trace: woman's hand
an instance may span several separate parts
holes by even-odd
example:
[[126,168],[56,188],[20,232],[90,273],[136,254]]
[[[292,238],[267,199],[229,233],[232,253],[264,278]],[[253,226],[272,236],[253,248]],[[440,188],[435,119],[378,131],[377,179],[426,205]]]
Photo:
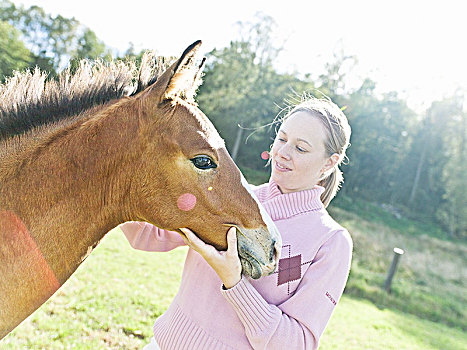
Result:
[[212,246],[205,243],[194,234],[191,230],[184,228],[180,229],[186,237],[182,237],[188,246],[198,252],[215,271],[227,289],[228,289],[236,285],[241,279],[241,271],[242,269],[237,249],[237,243],[236,228],[233,227],[228,230],[227,237],[228,249],[225,251],[218,251]]

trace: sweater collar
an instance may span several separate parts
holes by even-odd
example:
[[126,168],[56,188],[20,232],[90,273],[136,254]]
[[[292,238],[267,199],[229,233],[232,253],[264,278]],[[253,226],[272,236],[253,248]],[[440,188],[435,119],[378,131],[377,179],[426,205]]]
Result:
[[324,187],[317,185],[312,189],[282,194],[276,183],[271,179],[266,189],[264,199],[262,203],[265,208],[273,220],[285,219],[290,217],[296,215],[311,211],[316,211],[324,208],[324,206],[320,199],[321,194],[324,192]]

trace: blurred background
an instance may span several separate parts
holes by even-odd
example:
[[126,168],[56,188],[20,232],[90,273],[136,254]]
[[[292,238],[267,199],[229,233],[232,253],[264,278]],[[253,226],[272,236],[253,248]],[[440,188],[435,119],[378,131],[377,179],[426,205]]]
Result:
[[[0,0],[0,79],[3,83],[16,72],[38,67],[48,73],[53,80],[60,71],[84,58],[108,60],[121,59],[138,61],[147,49],[167,57],[177,56],[193,41],[201,38],[207,61],[203,82],[197,94],[198,105],[217,127],[231,154],[250,183],[259,184],[268,180],[270,172],[260,154],[271,146],[277,125],[270,122],[289,105],[297,102],[303,92],[318,96],[327,95],[344,110],[352,128],[351,146],[343,169],[345,182],[329,209],[332,215],[351,232],[355,243],[352,270],[342,303],[342,311],[337,310],[324,336],[322,348],[333,349],[465,349],[466,338],[467,216],[467,78],[465,36],[467,25],[459,2],[448,0],[438,4],[415,1],[291,1],[283,2],[239,0],[225,4],[218,1],[166,2],[135,0],[125,5],[108,1],[20,1]],[[137,325],[138,330],[118,331],[118,322],[109,322],[107,331],[124,343],[109,344],[102,335],[96,346],[106,348],[137,348],[148,337],[155,312],[147,315],[147,326]],[[23,338],[18,331],[2,341],[5,346],[40,346],[44,331],[40,315]],[[382,288],[396,245],[405,250],[390,293]],[[107,250],[128,249],[116,233],[85,263]],[[75,343],[64,335],[50,346],[60,348]],[[45,307],[54,310],[54,302],[66,297],[67,292],[60,292]],[[380,313],[389,309],[397,315],[389,321]],[[349,325],[359,307],[366,312],[357,312],[362,320]],[[54,334],[74,332],[52,327]],[[381,344],[368,340],[380,336]],[[159,315],[166,306],[157,304]]]

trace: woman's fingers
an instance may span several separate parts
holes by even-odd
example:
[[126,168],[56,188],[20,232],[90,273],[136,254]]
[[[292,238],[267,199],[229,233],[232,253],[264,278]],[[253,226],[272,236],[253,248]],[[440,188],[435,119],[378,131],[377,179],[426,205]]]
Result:
[[180,230],[182,233],[182,235],[181,236],[184,241],[187,245],[188,246],[191,248],[193,248],[193,246],[191,242],[187,236],[187,233],[184,231],[188,229],[186,229],[180,228]]
[[225,287],[229,288],[237,284],[241,277],[241,264],[238,256],[237,243],[236,228],[232,226],[227,233],[227,240],[228,246],[227,251],[219,251],[211,245],[204,243],[201,239],[197,237],[195,233],[186,228],[180,228],[180,230],[184,235],[183,239],[189,247],[198,252],[214,270],[222,281]]
[[227,251],[219,251],[212,246],[202,241],[195,233],[190,230],[186,228],[179,228],[186,237],[182,237],[187,245],[201,254],[206,257],[209,257],[227,255],[231,257],[238,257],[237,242],[237,231],[235,227],[231,227],[227,233],[227,240],[228,246]]
[[190,230],[186,228],[179,228],[182,232],[186,237],[187,238],[183,238],[189,247],[193,249],[203,255],[212,254],[217,253],[217,250],[213,247],[203,242],[195,233]]
[[237,232],[235,227],[231,227],[228,232],[227,235],[227,239],[228,245],[227,254],[236,256],[238,255],[237,246]]
[[190,230],[186,228],[180,228],[180,229],[184,235],[185,235],[189,242],[196,246],[201,246],[206,244],[201,240]]

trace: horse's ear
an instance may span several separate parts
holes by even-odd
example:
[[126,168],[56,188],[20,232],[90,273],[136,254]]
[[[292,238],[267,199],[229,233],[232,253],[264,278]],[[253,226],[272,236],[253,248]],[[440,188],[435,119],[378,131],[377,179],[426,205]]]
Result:
[[197,52],[202,43],[199,39],[188,47],[177,61],[163,73],[156,83],[158,86],[164,88],[164,91],[160,97],[161,98],[160,102],[167,99],[183,98],[182,99],[192,100],[196,89],[200,85],[201,81],[200,76],[204,66],[205,58],[203,58],[201,64],[197,65],[195,62]]

